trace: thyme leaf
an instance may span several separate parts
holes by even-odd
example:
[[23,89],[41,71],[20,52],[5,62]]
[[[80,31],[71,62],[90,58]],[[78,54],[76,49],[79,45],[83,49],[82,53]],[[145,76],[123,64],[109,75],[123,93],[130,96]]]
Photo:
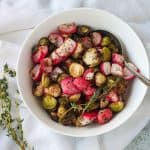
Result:
[[[20,116],[19,112],[19,108],[20,104],[18,99],[14,100],[13,101],[9,95],[8,90],[8,81],[6,76],[7,74],[11,77],[15,77],[16,76],[16,72],[10,68],[9,68],[8,64],[5,64],[3,68],[4,75],[3,78],[0,79],[0,128],[6,131],[7,132],[7,136],[12,138],[13,141],[19,146],[21,150],[26,150],[26,149],[28,146],[27,141],[25,140],[23,131],[22,124],[23,121]],[[13,115],[12,110],[12,102],[15,102],[15,110],[16,110],[18,115],[17,117]],[[19,92],[18,90],[17,94]]]

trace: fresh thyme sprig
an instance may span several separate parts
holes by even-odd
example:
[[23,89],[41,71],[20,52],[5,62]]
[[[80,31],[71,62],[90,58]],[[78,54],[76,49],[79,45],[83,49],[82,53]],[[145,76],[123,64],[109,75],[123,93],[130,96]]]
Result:
[[24,137],[22,126],[22,124],[23,120],[21,119],[20,115],[16,116],[18,117],[13,116],[11,109],[12,109],[12,102],[15,101],[15,103],[16,109],[15,109],[18,113],[19,114],[19,105],[20,105],[18,100],[12,100],[10,96],[9,95],[8,90],[8,86],[7,75],[11,76],[9,77],[14,77],[16,76],[16,72],[10,68],[9,68],[7,64],[5,64],[3,69],[4,75],[2,79],[0,79],[0,128],[6,130],[7,134],[7,136],[11,137],[20,148],[21,150],[25,150],[26,149],[28,145]]
[[[120,80],[119,76],[114,83],[115,84],[111,84],[113,85],[109,88],[106,87],[108,86],[104,87],[99,87],[95,92],[88,102],[85,106],[82,112],[82,114],[94,103],[98,100],[96,99],[101,99],[102,98],[107,94],[109,93],[112,88],[116,87]],[[102,89],[104,92],[101,94]]]

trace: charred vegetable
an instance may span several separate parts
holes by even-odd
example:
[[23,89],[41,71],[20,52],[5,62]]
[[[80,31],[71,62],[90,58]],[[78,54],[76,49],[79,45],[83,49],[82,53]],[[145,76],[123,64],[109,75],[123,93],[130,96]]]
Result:
[[84,53],[83,58],[84,63],[90,67],[94,67],[98,65],[100,62],[101,61],[99,56],[98,55],[97,50],[95,48],[91,48],[89,49]]
[[50,78],[49,80],[48,74],[47,76],[44,72],[42,76],[41,84],[44,88],[48,87],[50,83]]
[[56,97],[60,96],[61,92],[61,90],[59,84],[52,84],[47,88],[45,89],[45,93],[48,95],[50,95],[54,97]]
[[40,37],[39,44],[40,46],[47,45],[51,44],[50,43],[49,39],[46,37],[42,37],[41,39]]
[[73,57],[77,59],[78,58],[80,57],[84,49],[83,50],[83,46],[82,43],[77,43],[77,46],[73,54]]
[[85,25],[80,25],[82,26],[78,26],[77,33],[80,35],[88,35],[90,33],[91,29],[91,28]]

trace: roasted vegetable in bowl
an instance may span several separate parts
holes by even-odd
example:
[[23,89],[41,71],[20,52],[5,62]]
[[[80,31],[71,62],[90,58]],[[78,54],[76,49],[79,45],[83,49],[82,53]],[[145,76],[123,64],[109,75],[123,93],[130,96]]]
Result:
[[124,109],[127,101],[125,95],[130,81],[134,79],[134,75],[124,66],[124,56],[120,53],[121,49],[120,45],[115,40],[113,35],[103,30],[95,30],[88,26],[84,25],[77,25],[74,23],[70,23],[66,24],[58,25],[57,31],[51,33],[47,36],[41,37],[37,44],[36,43],[31,51],[32,53],[33,68],[31,70],[31,77],[33,81],[33,95],[37,97],[40,102],[41,100],[41,105],[49,115],[51,119],[64,125],[75,126],[84,126],[93,123],[104,124],[110,121],[118,113]]

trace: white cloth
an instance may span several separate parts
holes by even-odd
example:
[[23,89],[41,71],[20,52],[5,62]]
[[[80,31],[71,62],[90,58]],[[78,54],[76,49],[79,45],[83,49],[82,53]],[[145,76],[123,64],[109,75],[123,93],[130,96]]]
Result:
[[[30,30],[7,33],[14,30],[18,30],[32,27],[45,18],[53,12],[57,12],[64,9],[68,9],[74,7],[93,7],[98,8],[105,9],[119,16],[129,23],[135,30],[139,35],[143,41],[148,53],[150,58],[150,44],[147,42],[150,42],[150,10],[149,8],[150,4],[150,0],[125,0],[127,1],[119,0],[108,0],[110,1],[103,0],[99,1],[99,0],[52,0],[51,1],[47,0],[21,0],[23,1],[15,0],[17,1],[9,0],[0,0],[0,40],[4,40],[12,43],[4,42],[0,42],[0,68],[6,61],[13,67],[15,67],[17,57],[20,45]],[[116,150],[120,150],[124,149],[126,145],[130,143],[131,141],[146,124],[149,120],[150,109],[150,91],[148,91],[143,103],[133,116],[124,124],[118,128],[112,131],[101,136],[85,138],[77,138],[60,135],[56,134],[52,132],[46,127],[34,118],[23,105],[21,108],[21,113],[24,120],[23,124],[26,137],[30,144],[33,145],[36,150],[84,150],[82,149],[91,150],[110,150],[114,149]],[[6,137],[4,132],[0,132],[0,149],[5,150],[16,150],[16,145],[7,137]],[[16,83],[14,80],[11,85],[12,89],[16,89]]]

